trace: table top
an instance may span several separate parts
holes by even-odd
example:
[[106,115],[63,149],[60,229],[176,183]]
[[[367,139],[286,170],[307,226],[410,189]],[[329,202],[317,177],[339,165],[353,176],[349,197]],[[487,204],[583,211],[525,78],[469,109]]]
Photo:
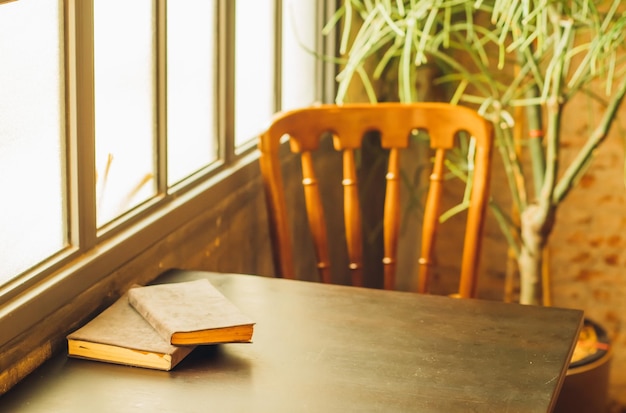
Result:
[[253,343],[237,343],[198,347],[172,371],[166,372],[56,356],[0,398],[0,412],[273,412],[545,412],[551,410],[560,389],[583,316],[581,311],[397,292],[234,274],[172,270],[159,277],[158,282],[177,282],[206,277],[242,310],[256,321]]

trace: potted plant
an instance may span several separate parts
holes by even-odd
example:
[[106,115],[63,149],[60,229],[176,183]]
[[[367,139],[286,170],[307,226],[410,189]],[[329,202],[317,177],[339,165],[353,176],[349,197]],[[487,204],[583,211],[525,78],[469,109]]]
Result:
[[[623,48],[626,38],[626,17],[618,0],[602,2],[587,0],[518,1],[514,0],[462,0],[452,1],[430,0],[346,0],[324,29],[328,32],[339,26],[339,58],[342,67],[337,77],[337,102],[343,102],[350,87],[360,83],[371,102],[378,101],[375,84],[390,74],[397,87],[397,99],[408,102],[418,99],[416,87],[420,69],[428,65],[434,66],[439,74],[433,81],[448,88],[450,102],[474,106],[495,125],[497,144],[517,218],[506,211],[512,209],[493,203],[492,210],[517,262],[520,288],[519,301],[524,304],[543,304],[542,274],[545,247],[555,224],[557,209],[584,174],[596,150],[605,140],[626,94],[626,79]],[[578,96],[585,96],[598,102],[600,106],[599,117],[573,161],[565,165],[561,157],[563,149],[562,122],[568,103]],[[525,133],[515,135],[520,124]]]
[[[626,93],[626,78],[619,53],[626,38],[626,15],[617,12],[620,1],[614,1],[601,11],[593,1],[554,1],[550,2],[505,0],[444,2],[433,0],[411,1],[352,1],[345,1],[325,30],[343,22],[339,52],[343,67],[337,78],[338,83],[337,102],[343,102],[349,86],[358,77],[371,101],[378,101],[373,82],[390,69],[397,70],[398,97],[402,101],[416,100],[416,78],[419,68],[428,63],[436,64],[444,74],[434,80],[452,87],[451,102],[475,105],[496,127],[497,144],[504,163],[513,201],[520,216],[519,223],[507,215],[504,208],[494,207],[499,224],[517,259],[520,273],[520,302],[526,304],[542,303],[541,276],[543,250],[554,225],[557,208],[584,173],[595,150],[607,136]],[[600,120],[573,162],[568,165],[560,165],[561,119],[568,102],[583,92],[600,101],[604,108]],[[521,144],[513,138],[516,108],[524,108],[527,135]],[[600,81],[604,83],[606,95],[598,95],[593,86]],[[533,167],[530,173],[523,168],[523,157],[529,157]],[[361,22],[356,31],[352,26],[358,18]],[[372,61],[378,62],[371,69],[366,68]]]

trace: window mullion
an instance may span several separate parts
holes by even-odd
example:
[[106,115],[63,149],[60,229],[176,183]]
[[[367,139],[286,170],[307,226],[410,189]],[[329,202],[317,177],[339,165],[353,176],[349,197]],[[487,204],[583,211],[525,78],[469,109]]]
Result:
[[166,194],[168,190],[167,129],[167,20],[167,0],[156,0],[156,51],[155,55],[156,73],[156,110],[157,115],[155,155],[155,168],[157,180],[156,182],[158,194]]
[[217,60],[218,64],[217,77],[217,103],[216,108],[217,130],[219,142],[219,157],[227,164],[233,161],[235,154],[234,116],[235,108],[234,98],[235,94],[234,86],[235,80],[235,72],[234,68],[235,62],[234,52],[235,42],[235,2],[228,0],[218,0],[217,23]]
[[275,19],[274,36],[274,76],[273,80],[274,84],[274,112],[279,112],[282,108],[282,74],[283,66],[282,62],[283,56],[283,18],[283,0],[276,0],[273,2]]
[[[336,83],[337,65],[331,60],[325,61],[319,58],[317,67],[318,73],[318,96],[322,102],[334,102],[334,98],[336,90]],[[317,52],[324,56],[336,56],[337,39],[335,30],[331,34],[324,35],[320,30],[317,35],[318,37],[318,48]],[[318,23],[317,27],[321,27],[332,18],[336,12],[338,5],[335,1],[327,0],[318,4]]]
[[97,241],[96,219],[95,132],[94,78],[94,39],[93,0],[69,0],[67,4],[67,54],[68,146],[68,191],[70,224],[69,229],[69,243],[83,250],[93,247]]

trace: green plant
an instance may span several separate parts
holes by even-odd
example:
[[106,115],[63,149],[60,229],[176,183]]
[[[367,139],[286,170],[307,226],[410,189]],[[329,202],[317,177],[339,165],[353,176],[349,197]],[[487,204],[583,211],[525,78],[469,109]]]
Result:
[[[596,149],[606,138],[626,93],[626,81],[623,48],[626,38],[626,14],[621,10],[620,1],[557,0],[346,0],[324,30],[341,27],[339,51],[342,69],[338,75],[337,103],[344,100],[350,84],[358,78],[370,100],[377,101],[375,84],[392,71],[396,73],[398,100],[409,102],[417,99],[415,86],[419,68],[428,63],[436,65],[442,74],[435,81],[449,87],[451,102],[474,106],[495,125],[498,150],[501,156],[515,209],[519,214],[519,220],[514,219],[504,209],[493,203],[493,211],[516,258],[520,274],[520,302],[529,304],[542,302],[541,277],[543,251],[554,224],[557,208],[584,173]],[[566,166],[560,161],[563,112],[569,102],[578,94],[585,94],[601,104],[600,116],[574,160]],[[513,138],[515,122],[523,122],[527,133],[521,140]],[[515,115],[515,108],[523,108],[523,120]],[[599,83],[604,88],[604,93],[596,93]],[[529,159],[532,167],[525,166],[524,159]]]

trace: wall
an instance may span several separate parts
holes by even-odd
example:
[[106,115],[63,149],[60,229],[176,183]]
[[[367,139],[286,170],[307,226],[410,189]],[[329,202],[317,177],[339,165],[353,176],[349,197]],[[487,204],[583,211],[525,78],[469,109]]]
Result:
[[[554,305],[559,306],[584,309],[587,316],[605,326],[614,342],[614,357],[612,365],[611,396],[626,406],[626,330],[626,196],[624,166],[624,132],[622,124],[626,111],[626,107],[622,107],[616,124],[607,140],[596,152],[587,172],[559,209],[555,228],[550,240],[550,270],[553,280],[553,293]],[[564,120],[562,163],[568,164],[588,135],[590,129],[598,120],[599,107],[583,97],[568,103]]]

